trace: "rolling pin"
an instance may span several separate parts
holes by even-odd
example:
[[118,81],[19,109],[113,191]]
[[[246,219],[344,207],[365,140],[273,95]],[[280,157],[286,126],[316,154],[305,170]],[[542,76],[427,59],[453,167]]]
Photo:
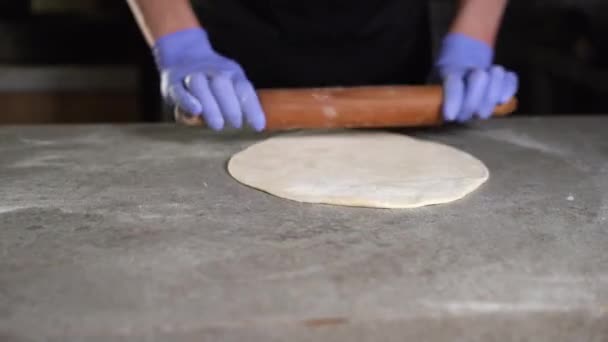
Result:
[[[266,116],[266,130],[314,129],[333,128],[373,128],[434,126],[443,123],[441,112],[443,93],[441,86],[367,86],[363,87],[333,88],[262,89],[257,92]],[[192,116],[176,108],[175,115],[177,122],[191,126],[204,126],[204,121],[201,116]],[[494,116],[505,116],[516,110],[518,100],[514,97],[510,101],[495,108]]]

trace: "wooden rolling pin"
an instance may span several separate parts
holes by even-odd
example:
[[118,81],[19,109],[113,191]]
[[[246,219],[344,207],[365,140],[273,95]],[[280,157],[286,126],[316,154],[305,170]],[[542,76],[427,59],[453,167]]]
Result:
[[[266,115],[266,130],[312,129],[327,128],[417,127],[439,125],[443,122],[441,112],[443,97],[442,86],[368,86],[364,87],[338,88],[264,89],[257,92]],[[205,125],[202,117],[189,115],[176,108],[175,115],[178,122],[192,126]],[[508,102],[495,108],[494,116],[505,116],[516,110],[517,101],[515,97]]]

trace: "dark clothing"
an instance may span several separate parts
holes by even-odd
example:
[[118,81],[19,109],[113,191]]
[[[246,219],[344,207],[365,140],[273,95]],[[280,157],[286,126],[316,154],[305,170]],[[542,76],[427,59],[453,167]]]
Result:
[[431,67],[431,50],[428,5],[425,0],[200,0],[195,5],[203,26],[208,31],[215,49],[240,63],[256,87],[294,87],[343,86],[385,84],[416,84],[425,82]]

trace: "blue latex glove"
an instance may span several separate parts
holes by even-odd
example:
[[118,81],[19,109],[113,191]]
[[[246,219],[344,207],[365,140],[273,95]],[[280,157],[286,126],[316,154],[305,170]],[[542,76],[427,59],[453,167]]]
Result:
[[265,117],[254,88],[239,64],[217,53],[212,47],[206,32],[200,28],[182,30],[159,38],[153,48],[159,70],[161,74],[161,88],[163,97],[169,104],[178,106],[185,111],[193,115],[202,115],[207,125],[214,130],[221,130],[228,124],[235,128],[241,128],[245,120],[255,131],[261,131],[265,126]]
[[466,122],[476,116],[482,119],[487,119],[491,116],[496,105],[504,103],[516,94],[518,86],[518,76],[513,72],[505,70],[502,66],[492,65],[494,52],[492,48],[485,43],[462,34],[452,33],[444,38],[436,67],[443,81],[444,93],[443,114],[446,121]]

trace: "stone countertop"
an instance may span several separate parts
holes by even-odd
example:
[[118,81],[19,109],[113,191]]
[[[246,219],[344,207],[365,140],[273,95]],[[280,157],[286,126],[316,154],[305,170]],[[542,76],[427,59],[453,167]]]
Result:
[[214,133],[169,125],[1,127],[0,137],[0,341],[111,341],[404,341],[488,341],[495,340],[573,341],[608,341],[608,117],[557,117],[500,119],[461,127],[406,131],[412,135],[446,143],[469,152],[486,163],[491,173],[489,182],[462,200],[444,205],[404,210],[383,210],[304,204],[280,199],[239,184],[225,170],[228,157],[265,136],[248,133]]

